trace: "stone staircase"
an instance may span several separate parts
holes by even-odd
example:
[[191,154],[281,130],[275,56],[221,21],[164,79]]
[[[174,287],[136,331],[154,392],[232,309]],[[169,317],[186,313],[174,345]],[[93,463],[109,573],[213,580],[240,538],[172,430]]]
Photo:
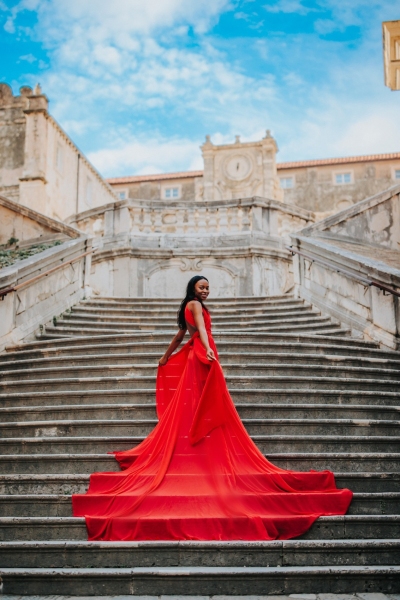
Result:
[[156,364],[175,330],[176,300],[98,298],[87,300],[42,329],[39,340],[11,348],[0,356],[0,497],[0,563],[4,594],[123,595],[214,595],[219,594],[252,595],[329,592],[400,592],[400,439],[398,427],[400,391],[400,353],[380,350],[376,344],[354,339],[336,324],[292,296],[266,298],[217,299],[210,302],[214,330],[229,388],[246,428],[268,459],[281,467],[302,470],[334,470],[339,487],[348,487],[356,492],[348,516],[320,518],[304,536],[295,540],[268,542],[87,542],[84,519],[71,517],[70,493],[86,491],[89,474],[97,470],[111,471],[119,468],[109,450],[130,448],[150,432],[156,422],[154,394]]

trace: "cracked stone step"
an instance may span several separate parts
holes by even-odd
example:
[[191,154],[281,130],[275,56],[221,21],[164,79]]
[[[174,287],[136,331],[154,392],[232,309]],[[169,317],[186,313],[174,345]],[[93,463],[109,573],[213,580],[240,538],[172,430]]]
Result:
[[[348,419],[277,419],[265,419],[246,419],[242,420],[249,434],[253,436],[270,434],[272,432],[282,435],[329,435],[392,436],[399,432],[399,426],[398,421],[388,420]],[[135,420],[131,419],[113,420],[77,420],[60,420],[51,421],[26,421],[1,423],[3,437],[37,437],[49,435],[53,437],[62,436],[79,436],[118,435],[146,436],[158,423],[157,419]]]
[[[300,539],[336,540],[345,539],[400,539],[400,515],[346,515],[344,516],[321,516]],[[0,517],[0,541],[33,540],[85,540],[87,536],[85,521],[83,517]]]
[[[75,377],[95,377],[100,373],[105,375],[122,376],[134,375],[155,377],[157,366],[156,360],[154,363],[137,363],[97,365],[65,365],[53,367],[43,366],[0,371],[0,376],[3,380],[2,385],[6,385],[14,380],[19,380],[24,377],[30,380],[34,378],[40,379],[59,378],[69,379]],[[357,378],[364,377],[370,379],[374,377],[381,379],[392,380],[400,383],[400,370],[390,369],[368,365],[354,366],[331,364],[309,365],[307,370],[310,378],[325,376],[341,378]],[[229,377],[230,375],[247,377],[252,376],[270,376],[285,374],[289,377],[295,376],[299,373],[304,373],[305,365],[297,363],[246,363],[223,363],[222,366],[225,374]]]
[[312,566],[347,565],[350,561],[355,565],[397,565],[400,557],[400,540],[356,540],[319,541],[297,540],[262,542],[132,542],[97,542],[75,541],[24,541],[0,542],[0,560],[3,568],[12,568],[18,559],[21,568],[80,568],[82,559],[93,568],[130,567],[133,563],[137,567],[186,567],[190,566],[211,567],[263,567],[267,565],[276,567],[314,565]]
[[[220,332],[224,332],[224,330],[239,331],[242,329],[255,329],[258,331],[284,331],[286,330],[295,331],[323,329],[329,330],[333,329],[339,333],[342,327],[332,322],[330,318],[319,316],[315,314],[307,316],[300,316],[295,314],[292,316],[281,317],[277,322],[275,319],[264,318],[247,319],[243,321],[234,320],[221,322],[217,321],[214,325],[213,330]],[[131,330],[133,331],[150,330],[148,331],[177,329],[176,322],[171,320],[158,322],[153,320],[148,322],[141,320],[137,322],[121,321],[99,321],[87,318],[81,320],[73,318],[72,314],[69,318],[58,318],[54,324],[59,329],[73,329],[77,327],[84,331],[90,328],[102,331],[110,331]]]
[[[334,389],[398,392],[399,386],[397,382],[391,379],[365,378],[350,377],[344,378],[321,376],[321,377],[302,375],[291,376],[287,375],[236,375],[226,374],[226,381],[230,390],[271,387],[277,389],[283,389],[290,387],[324,390]],[[0,381],[0,393],[35,392],[39,384],[42,391],[82,390],[93,389],[128,389],[134,390],[154,385],[155,377],[155,368],[153,375],[130,375],[95,377],[83,377],[27,379]]]
[[[0,474],[0,494],[12,494],[16,495],[31,494],[70,495],[74,493],[85,493],[89,484],[89,474],[67,474],[63,473],[45,474]],[[346,487],[357,493],[373,493],[400,492],[400,472],[336,472],[335,477],[338,488]]]
[[[299,364],[305,366],[338,366],[372,368],[378,368],[400,372],[400,358],[396,360],[387,358],[373,357],[356,357],[352,355],[334,355],[318,353],[314,354],[303,352],[296,354],[292,352],[239,352],[218,352],[222,364],[278,364],[282,363]],[[47,352],[45,355],[25,357],[17,356],[15,360],[4,360],[0,354],[0,371],[13,370],[19,370],[25,368],[48,368],[86,366],[115,364],[113,365],[140,364],[156,364],[166,347],[160,347],[159,351],[153,352],[131,352],[87,354],[75,354],[66,352],[59,355],[49,356]],[[143,351],[143,345],[139,348]]]
[[204,595],[253,595],[307,593],[353,593],[354,589],[374,592],[397,593],[399,588],[400,566],[351,566],[262,567],[163,567],[113,568],[99,569],[91,568],[69,569],[32,569],[4,568],[2,572],[3,594],[38,594],[85,595],[114,595],[117,588],[119,595],[171,595],[175,597],[180,594],[198,596],[198,589]]
[[[68,517],[72,516],[71,495],[51,495],[39,494],[35,494],[17,495],[4,494],[6,495],[0,495],[0,517]],[[348,514],[353,515],[398,515],[400,511],[400,492],[383,492],[379,493],[355,493]]]
[[[76,310],[69,312],[65,312],[56,321],[70,321],[86,323],[94,323],[114,325],[145,324],[156,328],[160,326],[173,327],[177,324],[177,314],[166,315],[161,312],[159,315],[155,314],[149,314],[139,315],[135,313],[118,315],[110,314],[107,310],[103,314],[96,312],[87,313]],[[213,327],[218,328],[226,323],[230,323],[234,322],[237,325],[243,325],[259,323],[264,324],[273,323],[277,320],[283,320],[287,321],[298,320],[303,322],[312,321],[316,318],[321,319],[321,313],[310,308],[303,310],[266,311],[260,314],[254,313],[219,314],[213,315],[212,319]],[[324,317],[324,321],[328,318]]]
[[[397,352],[387,350],[383,351],[379,349],[379,345],[375,342],[344,336],[328,336],[300,333],[286,332],[284,338],[278,333],[259,332],[255,331],[250,332],[244,331],[239,333],[226,331],[221,334],[213,331],[213,336],[219,346],[224,344],[231,348],[234,343],[242,346],[250,344],[258,344],[264,347],[274,343],[280,347],[285,343],[300,344],[309,343],[313,347],[328,345],[332,347],[345,346],[347,350],[351,348],[358,348],[360,352],[365,351],[383,352],[394,357],[398,356]],[[115,344],[117,348],[125,347],[130,343],[140,344],[142,347],[149,343],[157,342],[163,344],[170,341],[172,335],[176,334],[176,329],[165,332],[141,332],[119,333],[117,337],[114,333],[110,334],[94,335],[85,336],[46,340],[38,340],[12,346],[6,348],[7,352],[16,352],[46,349],[55,351],[59,348],[65,348],[78,347],[79,351],[89,344],[98,351],[99,345],[103,347],[108,344]]]
[[[37,421],[63,419],[67,420],[76,418],[81,419],[139,419],[156,418],[156,409],[153,396],[153,402],[139,403],[79,404],[69,404],[26,406],[9,406],[0,408],[0,422],[4,423],[12,421]],[[395,420],[400,418],[400,406],[380,405],[324,404],[254,403],[234,403],[241,418],[297,418],[304,419],[333,418],[387,420]]]
[[[369,405],[392,406],[396,409],[400,404],[400,392],[389,392],[358,390],[328,390],[288,388],[282,389],[261,388],[255,389],[231,389],[230,393],[236,405],[243,403],[258,403],[273,407],[275,403],[310,404],[324,402],[326,406]],[[0,402],[2,407],[16,407],[27,408],[31,405],[38,406],[81,404],[95,405],[100,401],[107,403],[118,403],[123,402],[135,404],[149,404],[154,406],[155,398],[155,388],[119,389],[104,390],[94,388],[85,390],[38,391],[24,392],[0,393]]]
[[[269,452],[266,456],[272,463],[284,469],[303,471],[313,470],[322,471],[320,470],[363,472],[367,471],[380,472],[396,472],[400,470],[400,453],[390,452],[390,448],[388,452],[341,452],[337,453],[321,452]],[[28,454],[0,455],[0,474],[82,474],[89,474],[96,471],[119,471],[118,465],[113,457],[103,453],[89,454],[85,453],[73,454],[64,453],[58,454],[38,454]]]
[[[331,343],[327,339],[322,342],[276,341],[219,341],[219,354],[224,357],[236,357],[240,360],[248,355],[261,356],[271,360],[275,357],[280,360],[282,355],[290,356],[294,360],[304,355],[315,359],[339,361],[347,359],[352,360],[385,363],[392,365],[397,365],[400,359],[398,354],[390,351],[384,351],[374,348],[338,344],[336,340]],[[157,357],[165,351],[165,343],[160,341],[129,341],[123,340],[123,344],[102,341],[100,348],[98,343],[94,344],[88,343],[86,339],[83,344],[76,344],[77,339],[60,339],[52,348],[47,346],[38,348],[26,349],[20,347],[8,348],[7,353],[1,355],[1,363],[5,365],[19,361],[64,359],[69,360],[76,358],[92,356],[132,356],[136,357],[150,355]],[[189,340],[187,335],[183,342]]]
[[400,574],[400,566],[347,566],[243,567],[164,567],[110,568],[48,569],[42,568],[32,569],[6,568],[2,569],[3,594],[11,594],[92,595],[115,595],[115,589],[121,595],[154,596],[169,595],[198,595],[198,589],[204,595],[253,595],[307,593],[353,593],[354,589],[372,592],[398,593]]
[[[380,453],[391,452],[400,452],[400,437],[388,436],[302,435],[252,435],[253,439],[262,452],[304,452],[311,449],[315,452],[352,453],[357,452],[362,453],[367,451]],[[44,453],[93,454],[106,453],[111,450],[128,450],[142,441],[145,437],[128,435],[124,437],[120,435],[78,436],[61,435],[56,438],[54,430],[49,430],[46,435],[34,437],[17,437],[0,439],[0,455],[20,454],[22,456],[26,454]]]
[[[151,316],[156,316],[169,317],[176,320],[177,311],[180,304],[165,306],[161,302],[159,305],[138,307],[110,306],[98,304],[79,304],[64,312],[63,314],[73,314],[90,315],[94,314],[99,315],[109,315],[122,316],[126,315]],[[254,305],[248,305],[244,314],[242,307],[238,305],[226,306],[213,306],[207,302],[207,304],[212,316],[246,315],[261,314],[273,314],[277,312],[289,311],[306,312],[312,310],[312,306],[301,301],[288,301],[283,303],[275,305],[262,304]]]

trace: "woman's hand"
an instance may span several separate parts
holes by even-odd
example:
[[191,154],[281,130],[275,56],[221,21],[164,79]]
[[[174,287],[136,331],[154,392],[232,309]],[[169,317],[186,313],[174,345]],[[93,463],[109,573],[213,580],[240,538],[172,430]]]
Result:
[[216,358],[213,350],[209,347],[206,350],[206,356],[208,360],[212,361],[216,360]]
[[168,357],[163,356],[159,361],[159,366],[164,366],[168,361]]

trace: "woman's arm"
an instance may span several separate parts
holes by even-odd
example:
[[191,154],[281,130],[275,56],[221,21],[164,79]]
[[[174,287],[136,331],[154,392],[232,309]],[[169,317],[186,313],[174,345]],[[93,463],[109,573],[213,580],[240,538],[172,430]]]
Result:
[[163,356],[159,361],[159,365],[162,366],[166,364],[170,356],[178,346],[179,346],[183,339],[185,335],[187,330],[186,329],[182,330],[180,329],[174,337],[171,342],[167,350]]
[[209,344],[208,335],[205,326],[204,319],[202,311],[202,305],[198,302],[190,302],[191,305],[188,309],[192,312],[197,330],[198,330],[200,339],[206,351],[207,356],[208,360],[216,360],[214,353]]

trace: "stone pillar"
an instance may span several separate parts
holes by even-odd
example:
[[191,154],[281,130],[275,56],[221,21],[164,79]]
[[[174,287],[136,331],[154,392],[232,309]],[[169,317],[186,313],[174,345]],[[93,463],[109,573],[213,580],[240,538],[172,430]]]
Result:
[[275,140],[271,135],[269,130],[266,130],[266,136],[261,140],[262,150],[263,185],[264,189],[263,196],[267,198],[283,200],[283,192],[280,188],[277,174],[276,161],[276,155],[278,148]]
[[211,141],[209,135],[206,136],[206,141],[201,147],[204,163],[204,167],[203,184],[204,188],[203,195],[204,200],[208,201],[214,199],[214,156],[215,154],[214,150],[214,146]]
[[24,110],[26,118],[25,154],[23,175],[20,179],[20,203],[33,209],[46,214],[46,189],[47,133],[48,100],[46,96],[41,93],[40,86],[36,86],[33,94],[28,96],[29,102],[28,108]]

